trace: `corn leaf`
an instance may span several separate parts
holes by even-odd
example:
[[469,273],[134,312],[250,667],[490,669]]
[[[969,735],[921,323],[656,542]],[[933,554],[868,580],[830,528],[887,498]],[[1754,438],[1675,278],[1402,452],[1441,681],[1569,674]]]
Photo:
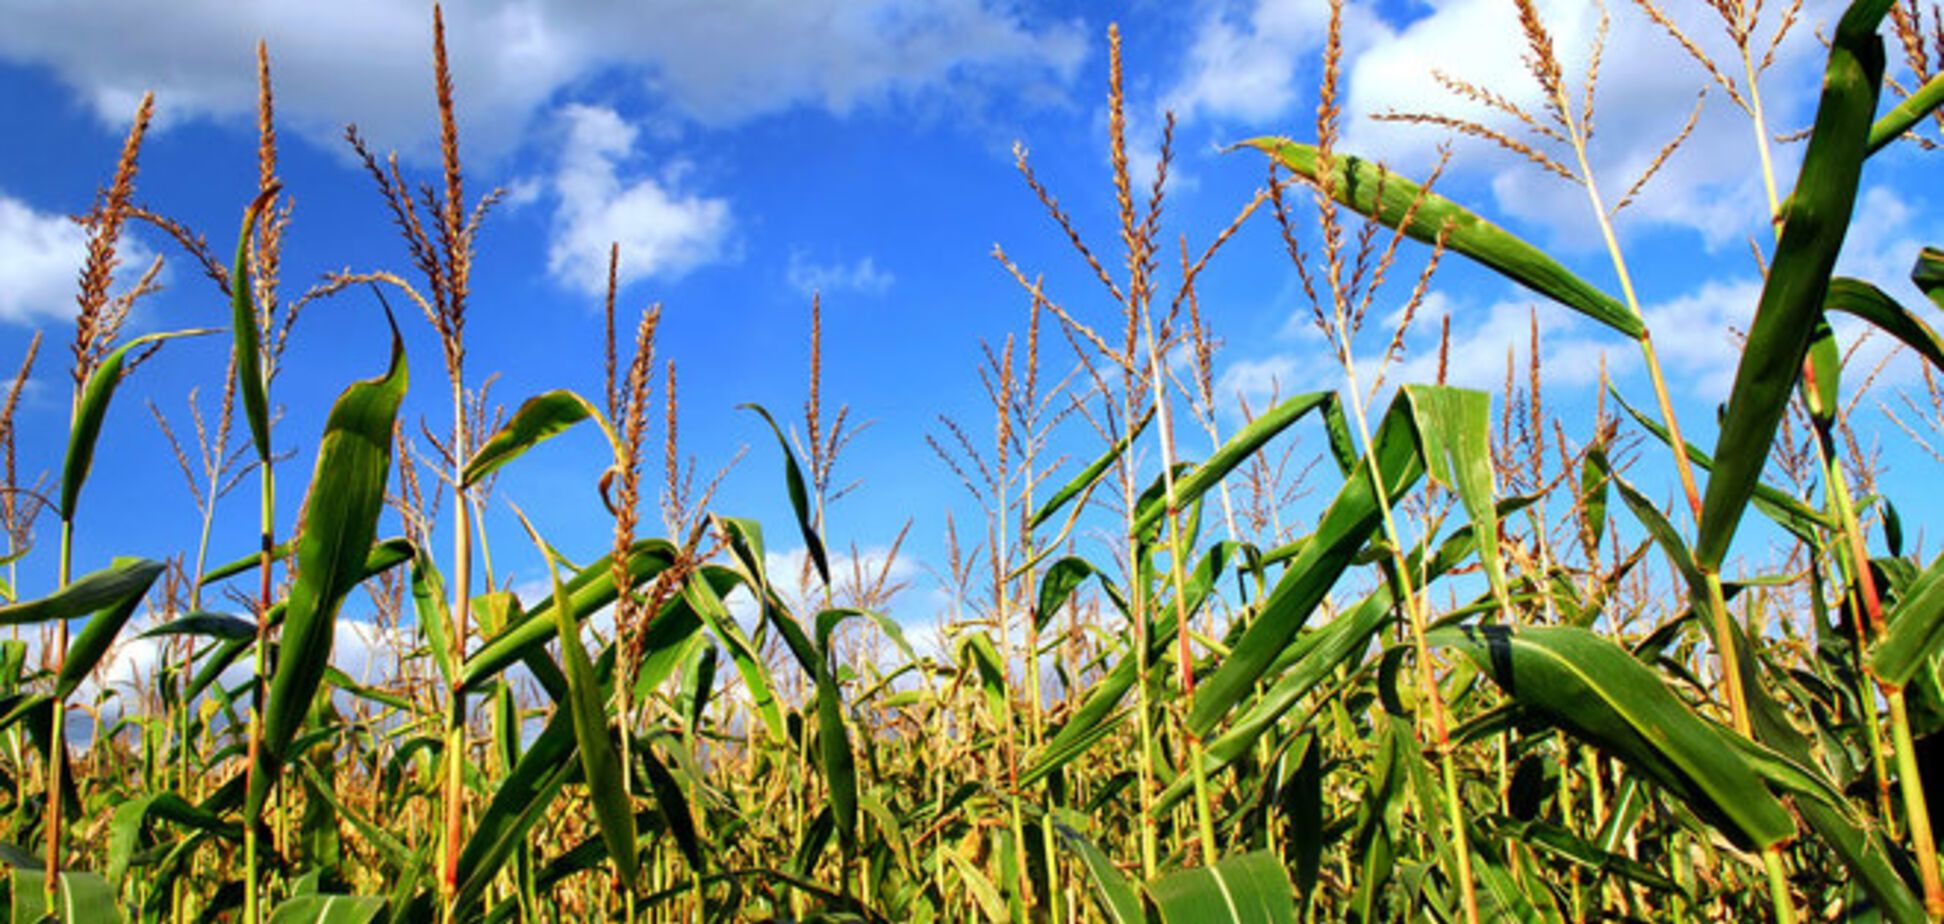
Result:
[[[1294,396],[1277,404],[1235,433],[1208,459],[1175,481],[1174,492],[1177,509],[1184,509],[1216,484],[1270,440],[1311,411],[1335,402],[1335,394],[1328,392],[1315,392]],[[1143,535],[1155,525],[1166,512],[1164,502],[1156,502],[1141,509],[1130,531],[1130,535]]]
[[1054,516],[1067,504],[1097,483],[1147,427],[1153,416],[1152,410],[1144,414],[1131,430],[1060,489],[1039,508],[1028,522],[1028,530],[1036,529]]
[[[1636,340],[1645,335],[1641,320],[1618,301],[1579,278],[1542,251],[1461,206],[1371,162],[1354,156],[1336,155],[1331,193],[1339,202],[1357,212],[1426,243],[1435,242],[1442,232],[1447,248],[1494,269],[1507,278]],[[1284,167],[1314,183],[1319,180],[1319,152],[1314,146],[1266,136],[1241,143],[1270,155]]]
[[1145,924],[1144,908],[1134,886],[1096,844],[1068,824],[1053,819],[1054,828],[1062,845],[1081,861],[1094,887],[1094,896],[1106,919],[1114,924]]
[[746,404],[739,406],[753,411],[762,417],[774,434],[784,457],[786,485],[791,506],[809,555],[823,583],[828,585],[830,581],[829,565],[822,541],[817,531],[810,505],[807,486],[801,469],[780,426],[766,409],[757,404]]
[[[72,924],[116,924],[125,920],[112,886],[100,874],[82,871],[64,871],[59,874],[59,891],[51,920]],[[19,922],[40,921],[49,910],[45,902],[46,886],[44,871],[16,867],[13,872],[12,920]]]
[[1382,514],[1373,486],[1372,469],[1380,473],[1392,504],[1399,500],[1424,471],[1405,397],[1397,398],[1373,437],[1375,447],[1361,460],[1324,513],[1315,533],[1305,542],[1261,605],[1259,614],[1213,673],[1197,687],[1187,724],[1196,734],[1206,735],[1229,710],[1251,692],[1380,526]]
[[1931,327],[1876,286],[1857,279],[1839,277],[1832,280],[1825,301],[1825,310],[1843,312],[1863,319],[1901,342],[1938,369],[1944,372],[1944,340]]
[[1892,0],[1855,0],[1841,18],[1830,46],[1821,99],[1795,191],[1783,212],[1784,225],[1741,357],[1713,456],[1717,464],[1707,486],[1694,547],[1695,558],[1704,571],[1718,571],[1768,457],[1775,434],[1801,370],[1854,207],[1869,128],[1876,106],[1884,65],[1884,50],[1877,28]]
[[1217,864],[1171,873],[1146,885],[1163,924],[1294,924],[1298,921],[1294,890],[1280,861],[1271,851],[1261,850],[1219,860]]
[[543,393],[524,402],[511,418],[478,449],[468,462],[462,474],[461,484],[472,485],[518,457],[536,445],[570,428],[581,421],[593,417],[607,434],[613,432],[597,409],[574,391],[562,389]]
[[1661,677],[1622,648],[1584,629],[1560,626],[1512,629],[1502,625],[1438,630],[1431,637],[1436,645],[1460,649],[1513,699],[1572,734],[1611,753],[1655,781],[1685,805],[1715,822],[1740,843],[1765,848],[1795,835],[1794,821],[1729,739],[1731,733],[1700,718],[1669,689]]
[[0,625],[21,625],[75,618],[103,608],[120,604],[131,598],[139,600],[164,568],[160,562],[137,559],[118,559],[107,568],[85,575],[47,597],[0,607]]
[[288,747],[303,723],[331,657],[337,612],[346,595],[365,579],[379,515],[383,509],[395,420],[409,380],[402,341],[394,323],[389,370],[383,377],[352,384],[332,408],[318,451],[305,524],[297,542],[298,573],[287,602],[282,640],[265,699],[262,741],[266,772],[258,773],[247,800],[246,823],[254,823]]
[[107,355],[89,376],[76,406],[63,468],[59,513],[63,521],[73,521],[80,491],[90,471],[96,447],[111,399],[124,376],[126,361],[131,351],[176,338],[198,336],[216,332],[209,329],[194,329],[147,334],[130,340]]
[[1884,683],[1900,688],[1906,685],[1925,667],[1944,639],[1944,556],[1940,556],[1905,590],[1887,615],[1887,630],[1871,651],[1869,664],[1871,673]]
[[270,913],[269,924],[370,924],[385,910],[386,900],[380,897],[327,894],[309,894],[294,896],[281,903]]

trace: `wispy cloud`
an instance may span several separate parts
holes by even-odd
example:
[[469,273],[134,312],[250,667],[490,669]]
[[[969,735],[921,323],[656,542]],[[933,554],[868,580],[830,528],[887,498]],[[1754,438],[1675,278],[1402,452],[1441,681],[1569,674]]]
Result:
[[895,281],[894,273],[879,269],[873,257],[865,256],[852,263],[821,263],[811,261],[802,250],[792,250],[785,277],[792,288],[806,296],[820,292],[826,294],[845,292],[878,297],[889,291]]

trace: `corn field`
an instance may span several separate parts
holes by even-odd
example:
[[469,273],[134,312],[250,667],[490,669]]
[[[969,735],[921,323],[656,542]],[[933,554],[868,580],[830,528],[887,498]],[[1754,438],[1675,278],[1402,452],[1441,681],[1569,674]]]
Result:
[[[1763,33],[1760,0],[1708,0],[1740,60],[1715,60],[1650,0],[1633,0],[1750,121],[1749,171],[1761,177],[1774,234],[1752,244],[1765,274],[1712,447],[1683,436],[1655,335],[1635,289],[1660,267],[1628,258],[1612,222],[1683,143],[1684,128],[1626,191],[1598,185],[1593,86],[1602,48],[1561,48],[1532,0],[1518,0],[1519,49],[1544,107],[1441,73],[1452,98],[1508,117],[1516,132],[1440,112],[1385,112],[1457,158],[1507,151],[1579,192],[1612,269],[1590,278],[1435,190],[1445,165],[1408,177],[1345,147],[1339,91],[1346,11],[1332,0],[1315,125],[1238,144],[1223,157],[1262,161],[1268,179],[1201,243],[1163,228],[1173,117],[1150,177],[1131,168],[1119,32],[1111,30],[1107,133],[1116,236],[1093,243],[1016,147],[1021,183],[1098,290],[1051,292],[1041,268],[992,254],[1024,322],[973,369],[990,400],[989,419],[942,419],[930,446],[978,504],[978,520],[946,518],[948,612],[913,614],[889,565],[826,548],[826,510],[849,489],[836,463],[860,425],[823,401],[821,306],[811,305],[808,394],[801,417],[745,405],[750,452],[703,469],[679,451],[676,364],[655,350],[660,310],[618,311],[612,249],[600,394],[547,390],[505,412],[486,395],[493,361],[466,349],[476,243],[502,193],[467,193],[442,15],[431,18],[441,169],[426,183],[345,132],[402,244],[400,267],[335,272],[295,296],[280,292],[280,250],[294,213],[278,171],[271,51],[259,44],[258,195],[239,207],[234,251],[138,202],[135,180],[155,101],[142,99],[111,179],[81,221],[89,244],[76,295],[70,428],[61,470],[45,484],[17,478],[13,419],[41,343],[36,334],[0,413],[7,641],[0,641],[0,884],[15,922],[1109,921],[1114,922],[1944,920],[1936,828],[1944,763],[1944,558],[1927,560],[1894,502],[1926,478],[1881,479],[1851,414],[1871,384],[1827,319],[1846,314],[1923,364],[1905,433],[1919,443],[1944,427],[1944,343],[1926,317],[1944,304],[1944,251],[1904,254],[1927,308],[1835,271],[1867,160],[1886,147],[1944,144],[1944,24],[1918,0],[1854,0],[1819,31],[1827,64],[1795,179],[1778,175],[1759,85],[1801,3]],[[1637,348],[1649,387],[1631,395],[1601,379],[1591,420],[1550,414],[1538,359],[1491,394],[1433,381],[1394,381],[1403,342],[1441,266],[1459,261],[1491,270],[1533,299],[1531,338],[1570,311]],[[219,413],[187,430],[155,411],[201,514],[201,545],[166,557],[75,562],[75,528],[93,462],[131,425],[116,390],[152,354],[188,337],[230,338]],[[1248,223],[1273,224],[1339,386],[1232,411],[1214,373],[1219,309],[1196,286]],[[393,342],[334,402],[320,434],[278,425],[276,387],[298,312],[328,298]],[[612,460],[560,490],[598,487],[612,541],[548,535],[494,479],[568,430],[599,431]],[[163,234],[228,307],[228,327],[121,335],[161,264],[131,280],[117,252],[135,224]],[[345,607],[371,611],[395,649],[384,677],[355,679],[330,663]],[[793,517],[761,524],[716,502],[722,471],[769,470]],[[122,644],[159,643],[158,673],[134,694],[87,683]],[[550,589],[521,600],[493,549],[544,561]],[[412,385],[451,396],[449,429],[401,418]],[[212,525],[257,516],[250,548],[212,548]],[[406,355],[401,324],[434,331],[440,356]],[[513,510],[524,530],[487,535],[491,509]],[[276,519],[278,490],[306,498],[294,523]],[[316,449],[309,475],[282,463],[298,441]],[[778,572],[774,550],[801,544],[802,567]],[[906,629],[936,617],[936,644],[914,645]],[[1741,526],[1782,536],[1758,554]]]

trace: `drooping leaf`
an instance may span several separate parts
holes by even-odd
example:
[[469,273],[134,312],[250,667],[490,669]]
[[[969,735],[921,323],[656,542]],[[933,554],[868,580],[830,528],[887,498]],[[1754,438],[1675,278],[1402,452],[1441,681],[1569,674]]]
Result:
[[807,484],[793,452],[780,426],[764,407],[754,404],[745,404],[740,406],[758,413],[770,427],[784,456],[786,485],[791,506],[811,560],[824,584],[828,585],[830,581],[829,565],[822,541],[817,531],[810,505]]
[[138,601],[164,568],[160,562],[137,559],[118,559],[107,568],[81,577],[47,597],[0,607],[0,625],[22,625],[70,619],[123,603],[132,597]]
[[[121,601],[97,611],[71,640],[57,676],[56,697],[65,699],[86,679],[107,653],[120,631],[139,605],[145,593],[145,589],[130,594]],[[140,568],[154,564],[140,559],[117,559],[113,566]]]
[[212,328],[152,333],[134,338],[108,354],[90,375],[77,402],[63,469],[59,513],[63,521],[73,521],[80,491],[91,469],[92,461],[108,408],[117,387],[123,378],[127,357],[131,352],[172,339],[216,333]]
[[[1344,205],[1391,228],[1399,228],[1417,240],[1430,243],[1445,235],[1445,247],[1490,267],[1507,278],[1636,340],[1646,331],[1639,318],[1618,301],[1578,277],[1549,256],[1519,238],[1440,195],[1425,192],[1421,185],[1356,156],[1336,155],[1331,195]],[[1264,152],[1294,173],[1316,183],[1322,171],[1316,147],[1279,138],[1257,138],[1241,144]]]
[[[539,649],[556,635],[555,602],[550,597],[531,608],[506,631],[487,641],[465,661],[459,675],[460,688],[471,690],[522,659],[526,652]],[[565,582],[572,617],[577,621],[584,620],[617,598],[610,556],[604,556],[585,567]],[[670,567],[676,551],[666,540],[651,539],[637,542],[629,551],[627,576],[632,589]]]
[[1700,718],[1668,688],[1660,676],[1623,649],[1585,629],[1561,626],[1509,628],[1502,625],[1438,630],[1432,636],[1435,645],[1458,648],[1513,699],[1581,739],[1598,746],[1654,780],[1684,804],[1724,826],[1726,833],[1745,844],[1767,847],[1795,835],[1794,821],[1727,737],[1733,734]]
[[262,746],[266,772],[258,773],[247,800],[246,824],[256,819],[286,751],[307,715],[332,653],[337,610],[348,593],[364,580],[385,495],[396,415],[409,381],[402,339],[393,323],[390,364],[385,376],[352,384],[332,407],[318,451],[303,530],[297,541],[298,573],[287,600],[282,641],[268,686],[262,729]]
[[1105,452],[1063,486],[1036,511],[1028,523],[1028,531],[1036,529],[1057,514],[1064,506],[1096,484],[1112,467],[1146,428],[1153,416],[1151,411],[1142,416],[1133,428]]
[[1824,304],[1825,310],[1843,312],[1859,318],[1888,334],[1912,350],[1940,371],[1944,371],[1944,340],[1926,323],[1872,283],[1846,277],[1838,277],[1831,280]]
[[461,477],[462,484],[472,485],[542,442],[570,428],[581,421],[592,418],[606,430],[610,429],[596,408],[575,392],[563,389],[543,393],[525,401],[509,420],[482,445],[469,460]]
[[[1196,466],[1174,482],[1174,501],[1183,510],[1216,484],[1270,440],[1311,411],[1335,401],[1335,394],[1328,392],[1313,392],[1288,398],[1269,409],[1234,434],[1204,462]],[[1144,535],[1166,514],[1165,503],[1155,503],[1141,510],[1129,531],[1131,535]]]

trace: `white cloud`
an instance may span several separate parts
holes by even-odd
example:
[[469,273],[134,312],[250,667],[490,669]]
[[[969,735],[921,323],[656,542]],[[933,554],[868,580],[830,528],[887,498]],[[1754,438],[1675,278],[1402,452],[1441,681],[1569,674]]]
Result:
[[[1749,234],[1766,235],[1766,202],[1749,120],[1676,44],[1635,6],[1609,3],[1612,20],[1597,84],[1596,125],[1590,156],[1606,204],[1611,207],[1680,128],[1704,85],[1710,91],[1694,133],[1620,219],[1620,225],[1688,228],[1700,233],[1711,247],[1741,243]],[[1495,91],[1537,116],[1544,110],[1540,91],[1524,66],[1525,44],[1513,4],[1499,0],[1444,0],[1430,14],[1377,43],[1356,61],[1350,72],[1351,143],[1380,153],[1403,167],[1427,165],[1440,132],[1422,127],[1374,122],[1369,116],[1386,111],[1456,114],[1516,134],[1516,121],[1461,101],[1435,83],[1433,69]],[[1596,249],[1599,242],[1584,191],[1488,144],[1469,140],[1458,142],[1457,166],[1486,174],[1500,210],[1550,229],[1558,242]],[[1820,51],[1811,29],[1828,5],[1810,2],[1802,24],[1793,29],[1761,85],[1771,131],[1791,130],[1815,98]],[[1563,66],[1576,110],[1600,17],[1599,7],[1571,0],[1541,0],[1539,7]],[[1736,60],[1711,13],[1667,5],[1689,35],[1722,62]],[[1786,190],[1799,149],[1772,144],[1779,184]],[[1755,31],[1765,41],[1782,8],[1776,7]],[[1569,150],[1558,158],[1573,167]]]
[[880,270],[872,257],[866,256],[851,264],[837,263],[828,264],[811,262],[801,250],[792,250],[786,273],[789,284],[806,297],[816,293],[850,292],[870,296],[880,296],[886,293],[895,282],[895,275],[887,270]]
[[656,176],[624,177],[622,170],[634,153],[638,130],[611,109],[575,104],[561,110],[566,136],[551,185],[557,199],[554,234],[549,247],[548,268],[558,281],[592,295],[605,291],[611,243],[620,244],[619,283],[650,277],[675,277],[722,257],[731,225],[727,200],[681,193],[677,187],[684,169],[679,163]]
[[[1070,78],[1086,51],[1077,23],[1032,23],[1000,0],[737,0],[673,0],[651,4],[546,3],[539,0],[456,0],[447,4],[448,39],[468,150],[495,155],[514,146],[531,117],[567,88],[604,73],[637,81],[680,116],[710,124],[731,124],[805,104],[842,113],[935,89],[943,83],[1001,86],[1022,94]],[[342,0],[327,4],[236,4],[215,0],[158,4],[137,0],[13,5],[0,38],[0,59],[48,67],[108,124],[123,124],[143,90],[156,90],[162,120],[248,117],[254,104],[253,44],[262,36],[271,51],[281,114],[307,136],[331,142],[346,122],[358,122],[380,147],[398,146],[420,154],[432,151],[433,114],[429,17],[424,5],[378,0]]]
[[73,315],[76,279],[86,254],[86,233],[66,216],[40,213],[18,200],[0,194],[0,319],[25,324],[58,320]]
[[[1461,115],[1502,130],[1514,129],[1512,120],[1458,100],[1433,80],[1434,68],[1499,93],[1532,113],[1542,111],[1541,95],[1522,62],[1526,44],[1508,0],[1433,0],[1410,22],[1392,25],[1359,5],[1346,8],[1344,96],[1348,148],[1413,173],[1426,172],[1445,133],[1434,128],[1376,122],[1370,116],[1387,111]],[[1239,12],[1233,4],[1210,5],[1188,50],[1184,72],[1163,100],[1186,119],[1201,116],[1304,137],[1311,134],[1307,109],[1319,74],[1314,62],[1329,19],[1325,0],[1254,0]],[[1613,204],[1681,126],[1707,76],[1665,33],[1630,3],[1610,3],[1612,24],[1599,78],[1592,160],[1607,205]],[[1622,225],[1694,228],[1714,247],[1740,243],[1747,234],[1764,234],[1765,200],[1748,120],[1715,88],[1691,138],[1621,218]],[[1584,191],[1482,141],[1459,140],[1451,173],[1471,173],[1486,180],[1501,212],[1544,226],[1562,245],[1599,246]],[[1805,120],[1816,91],[1820,49],[1811,30],[1829,4],[1811,2],[1762,83],[1771,131],[1786,132]],[[1578,91],[1599,17],[1599,6],[1576,0],[1539,0],[1578,106]],[[1711,13],[1668,5],[1689,34],[1721,60],[1736,61]],[[1791,183],[1795,149],[1775,146],[1779,185]],[[1757,35],[1765,41],[1783,7],[1766,12]]]

